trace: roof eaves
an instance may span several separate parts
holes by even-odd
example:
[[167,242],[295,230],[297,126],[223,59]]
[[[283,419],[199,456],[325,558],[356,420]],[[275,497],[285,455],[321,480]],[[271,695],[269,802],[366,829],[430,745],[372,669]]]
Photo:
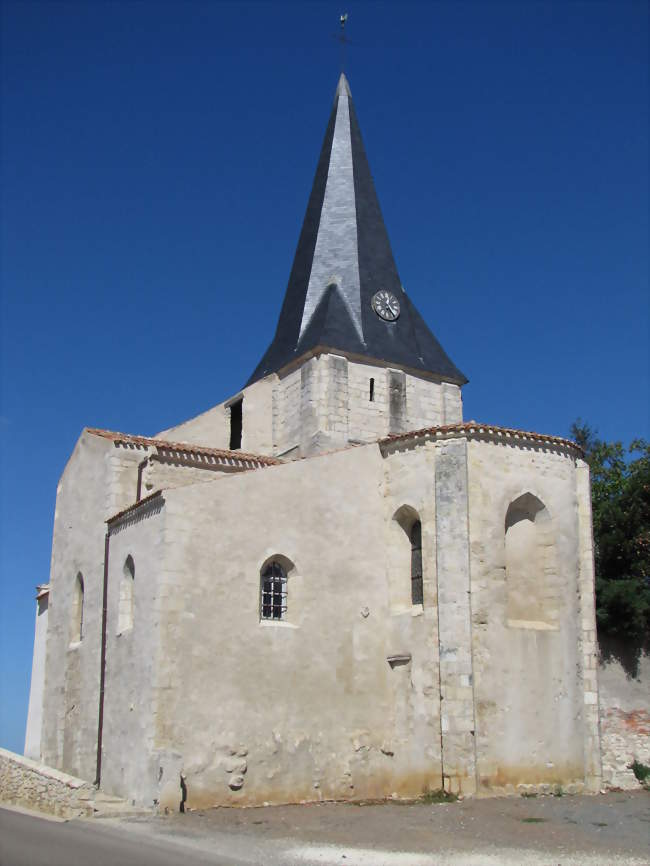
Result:
[[117,521],[128,516],[143,507],[150,504],[159,497],[162,498],[163,490],[158,490],[139,500],[131,505],[108,518],[105,522],[110,527]]
[[392,434],[377,441],[381,447],[399,442],[429,437],[442,439],[456,435],[466,435],[472,438],[484,437],[499,438],[510,440],[518,440],[550,445],[570,450],[584,457],[584,451],[573,441],[565,438],[516,429],[478,423],[473,421],[450,425],[446,425],[424,428],[397,434]]
[[85,428],[88,433],[108,439],[116,444],[134,445],[138,447],[154,447],[160,451],[169,452],[176,452],[195,455],[221,458],[240,464],[244,468],[257,468],[253,464],[264,466],[277,465],[283,463],[279,459],[264,455],[259,455],[246,452],[236,451],[169,441],[157,438],[148,437],[105,430],[98,428]]

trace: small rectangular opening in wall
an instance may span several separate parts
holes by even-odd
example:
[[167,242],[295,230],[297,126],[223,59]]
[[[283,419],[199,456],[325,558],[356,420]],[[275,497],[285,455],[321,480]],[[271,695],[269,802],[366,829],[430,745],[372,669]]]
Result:
[[241,448],[242,437],[243,407],[243,398],[230,405],[230,439],[229,446],[230,450],[237,450]]
[[370,402],[374,402],[374,396],[375,382],[374,378],[370,378],[369,383],[369,400]]

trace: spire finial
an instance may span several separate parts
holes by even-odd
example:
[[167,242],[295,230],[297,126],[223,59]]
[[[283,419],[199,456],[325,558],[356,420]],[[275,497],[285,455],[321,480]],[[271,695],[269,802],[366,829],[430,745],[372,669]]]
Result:
[[345,28],[348,18],[348,13],[346,12],[340,15],[340,33],[338,39],[340,46],[340,57],[341,73],[344,73],[346,62],[346,47],[349,42],[345,34]]

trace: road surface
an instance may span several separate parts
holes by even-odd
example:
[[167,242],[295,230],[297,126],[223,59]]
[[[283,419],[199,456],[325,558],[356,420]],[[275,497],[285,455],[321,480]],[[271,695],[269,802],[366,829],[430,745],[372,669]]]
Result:
[[216,809],[159,817],[58,821],[0,808],[0,866],[249,866],[648,866],[650,862],[650,794],[642,792],[590,796],[471,799],[452,804],[319,804],[251,809]]

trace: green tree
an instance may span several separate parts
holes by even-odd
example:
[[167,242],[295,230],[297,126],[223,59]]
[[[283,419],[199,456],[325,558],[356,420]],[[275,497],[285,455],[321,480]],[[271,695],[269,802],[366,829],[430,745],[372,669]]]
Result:
[[634,440],[626,451],[621,442],[605,442],[597,438],[594,430],[579,419],[571,426],[571,435],[584,452],[590,467],[595,550],[596,590],[596,608],[599,634],[626,636],[642,640],[650,634],[650,444],[641,439]]

